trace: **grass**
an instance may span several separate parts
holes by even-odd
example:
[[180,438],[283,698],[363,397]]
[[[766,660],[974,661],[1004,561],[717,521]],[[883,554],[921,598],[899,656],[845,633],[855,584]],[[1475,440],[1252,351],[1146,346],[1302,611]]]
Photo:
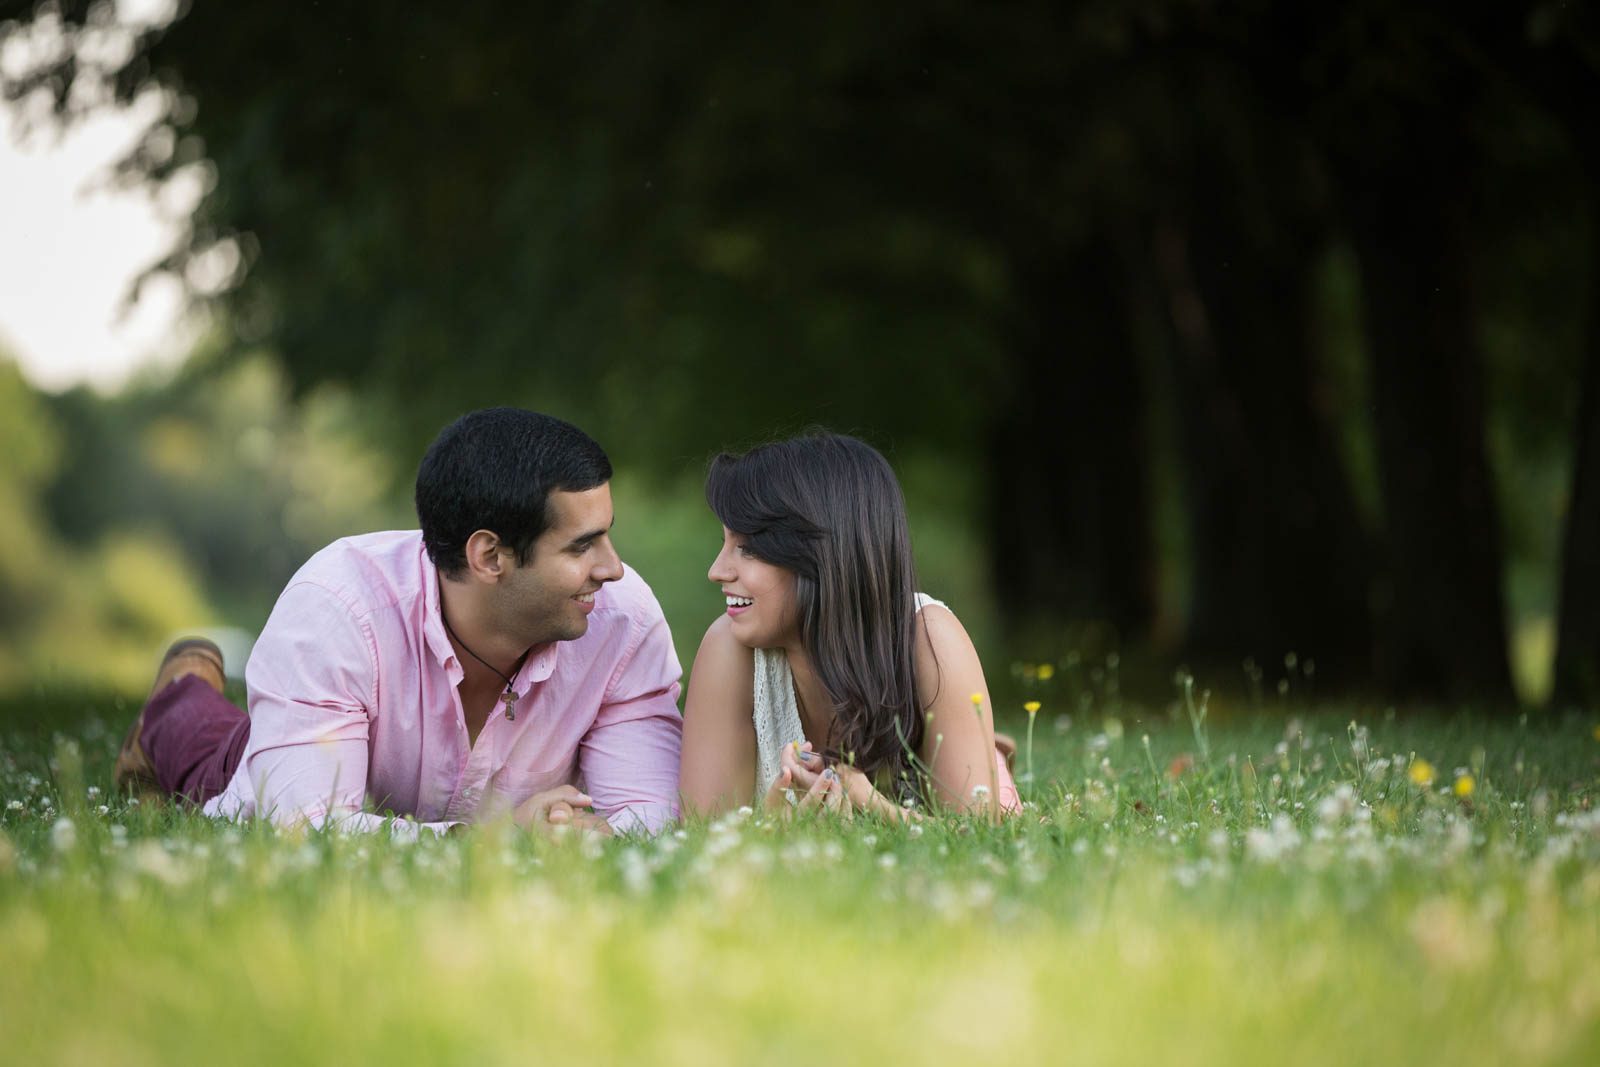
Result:
[[1600,1055],[1600,746],[1594,716],[1485,721],[1352,715],[1347,709],[1260,710],[1221,723],[1179,703],[1170,715],[1082,708],[1064,721],[1047,695],[1035,727],[1030,812],[998,828],[967,821],[777,823],[750,812],[643,841],[537,841],[497,827],[417,844],[233,826],[107,797],[110,762],[129,708],[43,695],[0,710],[0,1058],[17,1063],[330,1062],[747,1064],[755,1062],[1244,1063],[1597,1063]]

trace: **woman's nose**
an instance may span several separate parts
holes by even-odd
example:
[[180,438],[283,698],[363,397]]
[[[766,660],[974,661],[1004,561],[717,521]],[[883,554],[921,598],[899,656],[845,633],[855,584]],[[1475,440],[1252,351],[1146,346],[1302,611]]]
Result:
[[716,556],[707,572],[707,576],[710,581],[720,584],[732,580],[727,564],[727,551],[722,551]]

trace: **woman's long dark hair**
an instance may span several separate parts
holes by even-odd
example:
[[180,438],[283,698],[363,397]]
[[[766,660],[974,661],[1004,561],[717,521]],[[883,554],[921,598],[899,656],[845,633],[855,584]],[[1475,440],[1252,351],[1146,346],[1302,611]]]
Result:
[[710,508],[756,557],[794,573],[800,639],[832,701],[833,727],[824,749],[829,759],[849,761],[871,777],[888,770],[897,789],[916,786],[913,762],[924,732],[923,710],[918,704],[914,649],[916,580],[904,500],[896,477],[885,458],[862,440],[821,430],[757,447],[742,455],[720,454],[711,461],[705,494]]

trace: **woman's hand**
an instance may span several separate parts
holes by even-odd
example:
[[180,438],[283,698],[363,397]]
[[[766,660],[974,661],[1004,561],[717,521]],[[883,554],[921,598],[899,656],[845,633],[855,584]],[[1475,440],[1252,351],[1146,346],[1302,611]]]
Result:
[[857,768],[849,766],[840,766],[835,769],[843,785],[851,806],[856,810],[899,821],[915,821],[920,818],[917,814],[895,803],[876,789],[869,778]]
[[[810,811],[821,810],[840,815],[847,819],[853,815],[853,809],[842,778],[834,769],[821,767],[821,757],[809,751],[811,746],[807,742],[804,747],[795,745],[787,746],[782,750],[780,771],[766,795],[764,805],[770,811],[786,812],[790,810]],[[795,791],[804,790],[797,803],[793,798]]]
[[869,812],[899,820],[914,817],[877,790],[867,776],[857,768],[842,764],[829,768],[824,768],[822,756],[814,752],[809,742],[788,745],[782,750],[780,780],[787,773],[790,780],[802,788],[811,789],[830,776],[838,783],[833,787],[839,793],[842,804],[836,804],[833,811],[847,805],[851,812]]

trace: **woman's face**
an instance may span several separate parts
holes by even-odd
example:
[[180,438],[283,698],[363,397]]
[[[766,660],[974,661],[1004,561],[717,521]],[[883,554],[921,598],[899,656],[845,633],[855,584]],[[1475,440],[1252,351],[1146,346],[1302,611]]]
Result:
[[787,569],[759,559],[746,548],[743,536],[724,528],[722,548],[708,571],[708,578],[722,588],[735,640],[750,648],[773,648],[791,644],[798,633],[798,614],[795,598],[795,575]]

